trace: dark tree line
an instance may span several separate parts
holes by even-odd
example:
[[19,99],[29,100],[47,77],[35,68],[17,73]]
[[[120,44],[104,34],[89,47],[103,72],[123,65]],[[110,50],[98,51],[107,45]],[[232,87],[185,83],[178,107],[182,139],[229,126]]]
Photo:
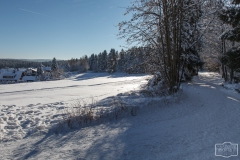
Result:
[[146,57],[149,56],[149,48],[139,47],[133,47],[125,51],[123,49],[119,52],[112,48],[108,53],[106,50],[97,54],[93,54],[88,57],[87,55],[83,56],[80,58],[73,58],[69,60],[65,61],[59,61],[54,57],[52,61],[44,62],[35,62],[20,60],[12,60],[0,59],[0,68],[37,68],[39,74],[43,72],[43,67],[50,67],[53,72],[58,72],[59,68],[67,72],[69,71],[74,72],[72,71],[84,72],[88,71],[97,72],[106,72],[110,73],[119,72],[123,72],[131,74],[134,73],[146,73],[150,72],[150,68],[147,67],[145,61]]
[[68,67],[70,71],[79,71],[84,72],[88,70],[95,72],[106,72],[110,73],[119,72],[125,72],[130,74],[133,73],[146,73],[148,72],[146,67],[144,63],[146,58],[148,54],[149,49],[148,49],[141,47],[133,47],[125,51],[123,49],[119,52],[112,48],[109,52],[109,54],[105,49],[104,51],[99,53],[100,54],[93,54],[88,57],[89,56],[83,56],[81,59],[73,58],[67,62],[69,63],[65,65],[67,69]]

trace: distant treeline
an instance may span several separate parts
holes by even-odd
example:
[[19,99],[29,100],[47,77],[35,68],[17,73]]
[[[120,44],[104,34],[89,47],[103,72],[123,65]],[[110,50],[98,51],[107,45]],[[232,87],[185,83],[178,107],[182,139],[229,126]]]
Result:
[[99,53],[100,54],[92,54],[88,57],[89,56],[84,56],[79,59],[77,58],[73,58],[69,60],[66,68],[69,68],[70,71],[79,71],[83,72],[89,70],[95,72],[107,72],[111,73],[116,72],[123,72],[131,74],[132,73],[145,73],[150,71],[149,69],[149,65],[146,65],[146,59],[148,58],[146,57],[150,55],[151,48],[137,47],[133,47],[125,51],[123,49],[119,52],[112,48],[108,53],[105,49],[104,51]]
[[[44,65],[45,66],[51,66],[52,61],[39,62],[35,61],[26,60],[14,59],[0,59],[0,68],[36,68],[40,66],[40,64]],[[58,64],[65,64],[68,62],[66,61],[60,60],[62,61],[58,61]]]
[[[112,48],[108,53],[106,50],[97,54],[92,54],[89,56],[85,55],[80,58],[73,58],[69,60],[58,60],[56,66],[65,70],[66,71],[75,71],[84,72],[88,71],[99,72],[107,72],[111,73],[115,72],[136,73],[145,73],[150,71],[149,65],[146,65],[145,61],[150,54],[151,49],[149,48],[137,47],[133,47],[125,51],[123,49],[119,52]],[[53,66],[53,61],[41,62],[27,60],[7,59],[0,59],[0,68],[37,68],[43,65],[51,67]]]

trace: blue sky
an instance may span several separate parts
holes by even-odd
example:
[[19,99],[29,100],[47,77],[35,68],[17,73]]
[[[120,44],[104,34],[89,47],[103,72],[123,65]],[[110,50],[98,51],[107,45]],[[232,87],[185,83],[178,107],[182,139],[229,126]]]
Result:
[[130,0],[0,0],[0,58],[42,59],[51,59],[55,57],[58,59],[63,59],[78,58],[84,55],[89,55],[93,53],[97,54],[105,49],[108,51],[112,48],[119,50],[121,49],[120,45],[125,45],[125,41],[117,39],[118,29],[117,24],[123,20],[126,20],[130,17],[123,16],[125,9],[122,7],[126,7],[130,5]]

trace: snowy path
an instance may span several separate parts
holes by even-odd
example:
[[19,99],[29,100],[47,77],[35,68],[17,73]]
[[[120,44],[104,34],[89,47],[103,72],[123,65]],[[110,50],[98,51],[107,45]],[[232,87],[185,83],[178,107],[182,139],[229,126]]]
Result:
[[[29,137],[26,139],[15,142],[9,142],[0,144],[0,159],[60,159],[77,159],[81,160],[88,159],[136,159],[151,160],[155,159],[166,160],[186,160],[225,159],[221,157],[215,157],[215,143],[231,142],[240,144],[240,94],[223,89],[218,83],[222,81],[217,74],[209,73],[201,73],[193,82],[183,86],[182,94],[178,96],[175,102],[171,102],[167,103],[154,101],[139,111],[138,116],[125,118],[120,120],[116,120],[106,124],[86,127],[79,130],[57,135]],[[231,159],[240,159],[240,156],[228,158]]]

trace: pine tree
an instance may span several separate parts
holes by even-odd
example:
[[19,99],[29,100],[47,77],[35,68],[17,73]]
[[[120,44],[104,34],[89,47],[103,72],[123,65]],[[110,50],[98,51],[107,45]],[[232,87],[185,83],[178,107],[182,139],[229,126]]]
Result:
[[135,55],[135,47],[132,48],[127,51],[126,58],[125,72],[129,74],[135,73],[134,72],[134,65],[135,61],[134,63]]
[[236,42],[240,43],[240,0],[233,0],[232,3],[232,5],[228,5],[228,6],[223,8],[219,15],[220,19],[225,23],[232,26],[232,29],[229,30],[222,34],[221,37],[223,40],[227,40],[232,42],[233,43],[233,47],[227,51],[223,57],[222,58],[222,63],[229,67],[231,69],[230,74],[230,81],[232,82],[234,75],[234,71],[240,72],[240,45],[236,46]]
[[54,57],[52,61],[51,68],[52,71],[51,74],[53,78],[57,78],[59,75],[58,66],[56,58]]
[[138,68],[137,69],[137,73],[145,73],[144,58],[144,49],[141,47],[138,48],[137,57],[137,64]]
[[119,72],[123,72],[124,71],[125,59],[125,54],[123,48],[119,54],[118,64],[118,68],[117,66]]
[[97,55],[98,59],[98,72],[103,72],[103,68],[102,65],[103,64],[102,60],[103,62],[102,57],[102,53],[101,52]]
[[40,65],[37,69],[37,77],[39,80],[43,80],[44,75],[43,74],[43,67],[42,69],[43,65],[41,63]]
[[52,71],[54,72],[58,71],[58,66],[55,56],[52,61],[51,68]]
[[86,55],[82,57],[79,59],[79,66],[78,69],[79,67],[79,72],[86,72],[89,68],[88,62],[88,58]]
[[178,64],[181,65],[186,65],[185,69],[183,68],[181,76],[185,75],[185,79],[186,77],[190,80],[194,74],[195,75],[196,75],[198,71],[198,67],[202,65],[203,62],[201,60],[199,54],[202,44],[201,40],[199,39],[200,35],[199,26],[198,24],[202,15],[202,11],[200,6],[199,8],[199,4],[196,4],[196,1],[192,0],[185,0],[183,4],[189,8],[184,12],[183,16],[186,17],[183,19],[182,26],[182,32],[181,36],[182,42],[181,51],[182,49],[182,54],[179,58],[182,62]]
[[94,55],[93,66],[92,64],[93,70],[94,72],[98,72],[98,56],[96,54]]
[[115,49],[111,49],[109,55],[108,56],[107,65],[107,69],[108,73],[114,73],[116,70],[116,53]]
[[88,60],[89,68],[90,71],[93,71],[94,58],[94,54],[92,54]]
[[43,71],[41,63],[40,65],[37,69],[37,76],[39,76],[43,74]]
[[69,72],[71,67],[70,66],[68,62],[64,65],[64,68],[67,73],[68,72]]
[[107,69],[107,64],[108,54],[106,50],[105,49],[102,53],[102,69],[104,73]]

